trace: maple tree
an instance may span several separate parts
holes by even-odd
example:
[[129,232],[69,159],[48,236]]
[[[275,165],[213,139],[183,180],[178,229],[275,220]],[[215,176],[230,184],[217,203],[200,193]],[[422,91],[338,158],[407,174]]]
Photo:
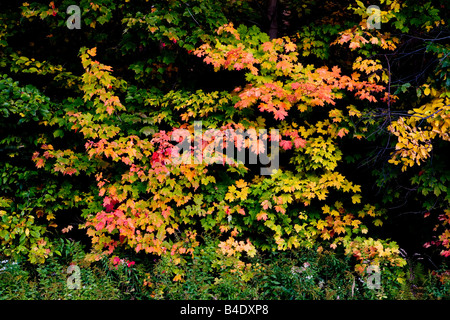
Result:
[[[130,252],[172,257],[174,266],[183,264],[196,247],[202,246],[201,235],[210,234],[219,239],[217,250],[234,258],[238,270],[244,270],[243,253],[252,256],[259,252],[310,247],[320,251],[326,248],[355,258],[355,271],[363,274],[370,264],[397,267],[399,280],[405,278],[401,236],[383,234],[383,227],[395,225],[396,216],[418,206],[424,219],[435,219],[429,233],[424,231],[421,245],[430,250],[436,246],[442,260],[450,255],[448,224],[450,203],[448,157],[445,152],[449,142],[450,112],[448,45],[444,42],[449,36],[445,8],[431,0],[418,7],[414,1],[381,0],[381,29],[368,28],[368,3],[347,1],[337,4],[280,0],[283,26],[267,20],[262,1],[121,1],[101,0],[80,2],[82,22],[80,31],[66,28],[68,1],[23,2],[21,6],[7,5],[0,14],[0,97],[2,168],[2,193],[0,197],[0,241],[3,254],[14,257],[27,256],[32,263],[42,262],[53,253],[51,240],[79,232],[90,244],[88,259],[93,261],[108,256],[117,264],[119,254]],[[414,52],[423,52],[422,67],[413,75],[408,74],[410,66],[418,64]],[[236,153],[257,160],[251,163],[236,158]],[[179,267],[174,280],[183,280],[183,270]],[[370,191],[377,187],[384,190],[380,195]],[[231,155],[223,151],[229,146],[234,151]]]

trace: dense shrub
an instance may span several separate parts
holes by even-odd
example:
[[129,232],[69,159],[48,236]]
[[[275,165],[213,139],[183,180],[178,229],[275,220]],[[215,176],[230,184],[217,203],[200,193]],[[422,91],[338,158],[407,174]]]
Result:
[[[47,259],[45,263],[38,266],[25,262],[14,263],[3,261],[0,273],[0,295],[2,299],[38,299],[67,300],[88,299],[92,300],[115,299],[186,299],[217,300],[221,299],[260,300],[350,299],[450,299],[450,279],[446,270],[437,270],[432,273],[425,270],[422,264],[416,264],[408,275],[408,280],[402,284],[397,281],[391,270],[384,270],[381,277],[381,285],[379,289],[369,288],[367,277],[362,277],[354,271],[347,258],[339,259],[333,251],[318,252],[310,249],[279,253],[275,252],[241,260],[234,256],[224,255],[217,247],[217,241],[208,239],[202,247],[197,248],[194,256],[175,267],[170,258],[166,257],[153,261],[136,259],[137,264],[132,261],[119,260],[115,263],[106,259],[86,265],[84,249],[81,244],[63,241],[57,247],[61,254]],[[81,285],[80,289],[70,289],[66,283],[71,274],[66,273],[70,264],[78,265],[81,271],[80,275]],[[184,269],[186,281],[174,281],[175,268]]]
[[[268,299],[321,299],[445,297],[448,284],[445,265],[450,253],[450,202],[448,156],[450,113],[447,10],[438,1],[386,0],[374,11],[364,2],[271,1],[268,8],[265,1],[121,1],[103,0],[83,1],[68,15],[69,0],[8,3],[0,9],[0,246],[2,259],[19,262],[2,271],[19,280],[4,297],[22,295],[26,298],[121,298],[125,297],[241,299],[248,297]],[[70,291],[64,279],[72,255],[80,268],[90,290]],[[381,270],[383,285],[379,291],[365,289],[363,280],[373,266]],[[435,269],[436,291],[421,288],[430,269]],[[86,249],[69,249],[73,239],[82,242]],[[423,277],[414,277],[417,265],[424,265]],[[96,285],[102,276],[108,279],[102,291]],[[266,18],[277,7],[279,20]]]

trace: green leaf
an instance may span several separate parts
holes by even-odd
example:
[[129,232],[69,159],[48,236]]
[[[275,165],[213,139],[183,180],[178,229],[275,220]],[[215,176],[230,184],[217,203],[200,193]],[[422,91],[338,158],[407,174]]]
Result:
[[438,196],[441,194],[441,188],[440,190],[439,186],[435,186],[434,189],[434,193],[437,197]]
[[55,138],[59,137],[63,137],[64,135],[64,131],[60,129],[58,129],[54,131],[53,135]]

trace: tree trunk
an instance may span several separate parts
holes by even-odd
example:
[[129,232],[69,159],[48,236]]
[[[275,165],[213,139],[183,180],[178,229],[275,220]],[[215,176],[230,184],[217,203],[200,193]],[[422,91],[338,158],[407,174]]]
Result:
[[277,38],[278,29],[277,16],[277,0],[269,0],[267,15],[269,22],[269,29],[268,34],[271,40],[272,39]]

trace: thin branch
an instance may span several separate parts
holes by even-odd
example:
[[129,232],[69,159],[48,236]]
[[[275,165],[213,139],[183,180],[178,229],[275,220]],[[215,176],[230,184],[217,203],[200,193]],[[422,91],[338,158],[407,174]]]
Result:
[[187,9],[190,15],[195,22],[200,28],[201,26],[195,18],[194,16],[191,12],[189,8],[189,4],[187,3],[185,3]]

